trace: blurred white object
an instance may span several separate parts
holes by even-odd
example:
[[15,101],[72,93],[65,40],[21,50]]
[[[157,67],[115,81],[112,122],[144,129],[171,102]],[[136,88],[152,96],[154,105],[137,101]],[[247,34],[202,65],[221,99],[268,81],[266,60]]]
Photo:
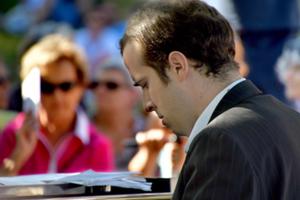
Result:
[[30,112],[36,115],[38,111],[38,108],[40,104],[41,95],[40,88],[41,88],[40,83],[41,78],[40,77],[40,72],[39,68],[35,67],[30,72],[25,78],[23,81],[21,86],[23,103],[23,111],[26,112]]

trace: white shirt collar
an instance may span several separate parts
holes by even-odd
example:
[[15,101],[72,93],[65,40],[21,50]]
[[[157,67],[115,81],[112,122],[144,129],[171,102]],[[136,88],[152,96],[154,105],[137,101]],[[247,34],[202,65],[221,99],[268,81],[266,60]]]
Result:
[[214,98],[208,105],[205,109],[200,115],[196,121],[190,134],[186,145],[185,148],[185,152],[188,152],[190,146],[193,140],[207,125],[214,111],[221,100],[228,92],[230,90],[235,86],[241,82],[245,80],[245,78],[241,78],[241,79],[235,81],[229,85],[215,96]]
[[78,137],[82,142],[82,143],[86,145],[90,142],[89,131],[89,122],[88,118],[85,113],[82,109],[78,109],[77,114],[75,127],[74,131],[74,135]]

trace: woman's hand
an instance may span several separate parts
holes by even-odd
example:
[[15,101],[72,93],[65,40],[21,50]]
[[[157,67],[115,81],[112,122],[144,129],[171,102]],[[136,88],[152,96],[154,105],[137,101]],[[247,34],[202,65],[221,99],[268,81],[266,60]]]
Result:
[[129,171],[133,171],[140,172],[142,176],[149,177],[154,177],[155,175],[156,170],[157,166],[157,159],[160,152],[164,145],[169,142],[170,138],[170,132],[163,128],[159,128],[161,129],[153,129],[143,132],[139,132],[136,136],[136,140],[139,146],[139,149],[137,153],[130,162],[128,167]]
[[17,175],[17,174],[24,164],[29,158],[32,154],[36,146],[37,142],[38,121],[36,119],[32,113],[27,113],[24,120],[23,124],[16,134],[16,144],[14,149],[12,153],[8,158],[4,159],[3,164],[4,166],[1,167],[0,172],[1,175]]
[[166,143],[169,141],[169,134],[168,132],[161,128],[162,129],[153,129],[143,132],[139,132],[136,136],[136,140],[140,147],[140,148],[144,148],[148,150],[149,154],[158,154]]

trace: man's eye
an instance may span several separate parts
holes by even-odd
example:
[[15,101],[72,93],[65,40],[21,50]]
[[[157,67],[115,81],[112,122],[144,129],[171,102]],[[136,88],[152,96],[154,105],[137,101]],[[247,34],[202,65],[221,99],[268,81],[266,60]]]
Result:
[[142,89],[148,88],[148,82],[145,80],[139,80],[141,81],[136,81],[138,82],[134,83],[134,86],[139,87]]
[[144,89],[148,88],[148,86],[147,82],[145,82],[141,84],[142,89]]

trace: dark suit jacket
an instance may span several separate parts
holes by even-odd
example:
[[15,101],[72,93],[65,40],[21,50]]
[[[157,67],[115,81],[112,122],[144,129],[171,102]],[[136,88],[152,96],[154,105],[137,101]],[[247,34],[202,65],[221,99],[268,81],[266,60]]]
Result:
[[181,172],[173,197],[173,199],[184,199],[188,200],[195,199],[208,199],[237,200],[241,199],[262,200],[273,200],[280,199],[289,200],[300,199],[300,115],[283,104],[271,96],[262,94],[250,81],[244,81],[236,86],[226,94],[219,104],[214,112],[208,125],[193,141],[187,154],[186,160]]

